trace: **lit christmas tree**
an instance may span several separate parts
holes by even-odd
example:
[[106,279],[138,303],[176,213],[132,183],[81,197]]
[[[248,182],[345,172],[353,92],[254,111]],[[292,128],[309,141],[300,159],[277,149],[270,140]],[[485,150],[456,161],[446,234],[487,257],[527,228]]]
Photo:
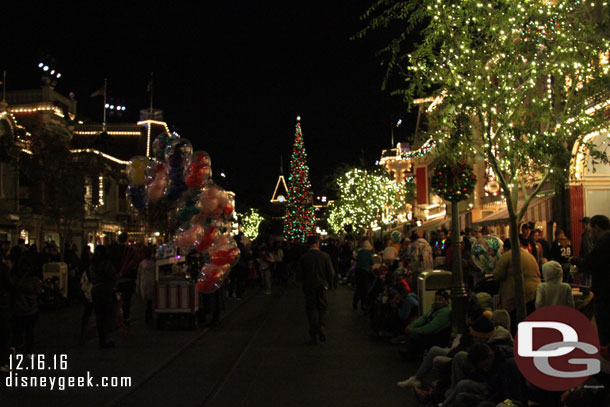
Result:
[[294,242],[299,242],[304,243],[308,236],[314,235],[315,227],[315,220],[311,184],[309,180],[309,169],[306,162],[306,156],[303,137],[300,124],[300,117],[297,117],[295,137],[290,166],[290,173],[288,181],[288,191],[286,203],[286,215],[284,225],[284,234],[287,240]]

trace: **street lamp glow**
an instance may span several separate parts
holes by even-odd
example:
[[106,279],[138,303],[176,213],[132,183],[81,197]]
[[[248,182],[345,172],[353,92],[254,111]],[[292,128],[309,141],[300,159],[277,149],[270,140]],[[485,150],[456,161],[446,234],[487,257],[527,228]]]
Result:
[[57,73],[56,77],[59,79],[61,77],[61,73]]
[[38,64],[38,67],[41,68],[45,65],[41,62],[41,63]]
[[110,105],[110,107],[109,108],[113,110],[114,110],[114,105]]
[[109,104],[105,104],[105,108],[108,108],[106,109],[110,108],[110,105]]
[[43,69],[45,72],[49,70],[49,67],[45,65],[43,68]]

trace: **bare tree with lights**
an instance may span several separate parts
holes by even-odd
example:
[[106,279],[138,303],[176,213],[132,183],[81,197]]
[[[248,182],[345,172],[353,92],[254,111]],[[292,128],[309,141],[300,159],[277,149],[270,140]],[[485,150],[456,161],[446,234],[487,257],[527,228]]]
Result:
[[[456,151],[468,150],[477,158],[487,160],[502,190],[508,208],[511,246],[519,249],[518,227],[532,199],[547,180],[557,177],[565,182],[566,169],[572,153],[569,147],[577,140],[583,142],[586,135],[598,129],[602,123],[606,97],[599,100],[594,98],[608,89],[608,36],[603,33],[607,26],[608,6],[605,2],[586,4],[580,1],[568,0],[518,2],[507,0],[488,2],[469,0],[454,2],[437,0],[403,1],[382,0],[366,12],[370,25],[360,34],[365,35],[369,30],[402,24],[404,31],[384,49],[388,56],[388,77],[398,71],[405,76],[405,87],[396,92],[404,95],[408,102],[421,95],[435,96],[435,113],[439,126],[430,133],[437,146],[447,142],[451,134],[456,134],[462,114],[470,118],[460,146]],[[526,310],[522,273],[520,269],[520,250],[512,250],[512,268],[515,286],[517,323],[525,318]],[[419,31],[420,42],[414,43],[410,35],[416,27]],[[414,49],[410,52],[405,51],[408,46]]]

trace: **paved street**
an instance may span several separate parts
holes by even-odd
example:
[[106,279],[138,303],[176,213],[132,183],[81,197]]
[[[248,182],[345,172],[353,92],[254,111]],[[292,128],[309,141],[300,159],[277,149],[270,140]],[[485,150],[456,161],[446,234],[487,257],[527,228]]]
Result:
[[[94,388],[59,390],[2,389],[2,405],[139,406],[163,405],[208,406],[335,406],[339,405],[362,406],[393,406],[418,405],[408,391],[396,387],[395,382],[414,372],[415,366],[402,362],[394,345],[371,340],[367,318],[351,310],[351,290],[344,286],[329,294],[330,310],[327,343],[309,346],[302,294],[299,288],[277,289],[268,297],[257,290],[251,290],[245,301],[227,300],[227,311],[218,327],[193,331],[158,331],[145,326],[142,320],[136,318],[128,332],[115,334],[118,348],[98,351],[92,322],[89,341],[83,345],[77,345],[80,308],[76,306],[58,311],[42,313],[39,323],[37,347],[48,356],[54,353],[68,353],[68,370],[55,375],[85,375],[88,370],[92,376],[128,376],[132,378],[132,388],[122,389]],[[141,304],[136,304],[135,315],[143,315]],[[59,328],[52,335],[51,325]]]

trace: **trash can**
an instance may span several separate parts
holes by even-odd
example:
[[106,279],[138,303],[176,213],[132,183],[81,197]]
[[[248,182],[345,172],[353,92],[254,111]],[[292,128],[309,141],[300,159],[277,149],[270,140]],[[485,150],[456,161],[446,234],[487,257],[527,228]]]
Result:
[[62,262],[56,262],[54,263],[48,263],[43,266],[43,279],[57,277],[59,282],[59,290],[63,297],[67,299],[68,297],[68,267],[66,263]]
[[450,291],[452,284],[452,273],[448,271],[436,270],[423,272],[419,275],[417,285],[417,292],[419,300],[419,314],[423,315],[430,310],[434,301],[435,291],[441,289]]

